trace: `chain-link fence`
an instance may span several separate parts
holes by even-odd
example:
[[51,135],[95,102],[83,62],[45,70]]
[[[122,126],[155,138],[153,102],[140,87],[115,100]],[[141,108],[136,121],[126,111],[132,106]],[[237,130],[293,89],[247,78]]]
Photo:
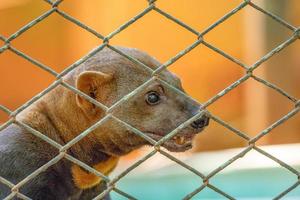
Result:
[[[0,182],[11,188],[11,193],[4,199],[11,199],[15,197],[28,200],[30,198],[19,192],[19,188],[48,168],[64,158],[78,165],[88,171],[103,179],[108,185],[107,189],[93,199],[101,199],[112,190],[129,199],[137,199],[116,187],[116,183],[142,163],[157,153],[159,153],[190,171],[201,178],[203,182],[199,183],[199,187],[184,197],[184,199],[189,199],[206,188],[210,188],[224,197],[230,199],[235,199],[234,197],[210,183],[210,179],[237,160],[246,155],[249,151],[254,150],[272,160],[291,172],[297,177],[297,181],[292,185],[273,198],[280,199],[294,189],[300,184],[299,175],[299,171],[279,159],[256,146],[256,142],[269,133],[276,127],[282,124],[299,112],[300,108],[300,100],[290,95],[279,87],[269,82],[254,75],[253,71],[275,54],[300,38],[300,29],[287,22],[281,18],[251,2],[251,0],[244,0],[235,8],[207,28],[203,32],[199,32],[190,26],[169,14],[155,5],[156,0],[148,0],[148,6],[137,15],[106,36],[102,35],[86,25],[59,9],[59,5],[64,2],[61,0],[53,1],[49,0],[44,1],[52,6],[52,8],[20,29],[9,37],[6,38],[0,35],[0,39],[5,43],[0,49],[0,53],[6,51],[10,51],[27,60],[56,77],[56,79],[50,86],[14,111],[12,111],[4,106],[0,105],[0,109],[8,114],[10,118],[7,122],[1,125],[0,130],[2,130],[14,123],[24,128],[37,137],[45,141],[58,149],[60,153],[47,163],[39,168],[16,185],[0,176]],[[202,109],[194,116],[183,123],[160,140],[156,141],[149,137],[145,134],[123,121],[117,118],[111,114],[115,107],[121,104],[125,104],[129,99],[144,89],[150,83],[155,79],[160,81],[163,85],[175,91],[180,95],[186,95],[168,83],[162,80],[156,75],[186,54],[198,45],[204,45],[233,62],[237,64],[244,69],[245,73],[242,77],[221,91],[206,102],[202,104]],[[17,114],[24,110],[58,85],[60,85],[71,90],[102,109],[106,111],[106,116],[63,146],[22,122],[15,119]],[[54,13],[58,13],[57,14],[89,32],[104,42],[82,58],[59,73],[49,67],[25,54],[12,46],[10,42],[14,40],[29,29],[48,17]],[[103,49],[105,46],[151,72],[153,77],[110,107],[105,106],[67,83],[63,81],[62,77],[92,56]],[[247,6],[250,6],[260,12],[271,18],[293,32],[292,36],[250,66],[245,64],[209,43],[203,38],[206,34],[238,12]],[[210,105],[248,79],[252,79],[257,81],[274,90],[291,101],[296,106],[289,113],[259,133],[254,137],[250,137],[245,133],[233,127],[224,121],[208,112],[205,108]],[[162,144],[177,134],[177,133],[203,114],[208,115],[211,119],[230,130],[230,131],[247,141],[248,146],[239,153],[206,175],[181,161],[160,148]],[[121,173],[112,179],[108,177],[84,163],[68,154],[67,151],[70,147],[85,137],[103,123],[107,118],[113,118],[120,122],[132,131],[152,144],[153,148],[151,152],[144,156]],[[195,41],[185,49],[154,70],[134,58],[115,48],[109,44],[110,39],[150,12],[156,12],[170,20],[194,34],[196,37]]]

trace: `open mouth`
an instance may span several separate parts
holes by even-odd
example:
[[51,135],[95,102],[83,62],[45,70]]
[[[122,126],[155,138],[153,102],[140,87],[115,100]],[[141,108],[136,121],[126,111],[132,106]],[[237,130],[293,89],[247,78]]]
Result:
[[[206,126],[208,126],[209,120],[209,118],[205,117],[207,118],[201,118],[195,121],[191,124],[191,126],[181,130],[179,133],[163,143],[162,146],[166,148],[168,150],[174,152],[183,152],[187,150],[192,148],[192,143],[195,136],[199,133],[203,131]],[[145,131],[149,137],[150,137],[156,141],[158,141],[162,139],[167,134],[158,134],[157,132],[153,132]]]
[[[164,142],[162,145],[164,147],[170,151],[175,152],[182,152],[192,148],[192,143],[193,139],[195,136],[195,134],[179,134]],[[156,141],[162,140],[163,136],[156,134],[147,132],[149,133],[146,134]]]

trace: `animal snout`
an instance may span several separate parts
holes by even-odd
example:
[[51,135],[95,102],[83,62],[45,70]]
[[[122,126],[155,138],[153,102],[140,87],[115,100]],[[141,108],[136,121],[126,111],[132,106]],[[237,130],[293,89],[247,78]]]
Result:
[[194,129],[198,129],[202,128],[206,126],[208,126],[209,122],[209,117],[208,117],[204,115],[205,116],[203,116],[200,118],[191,123],[191,125]]

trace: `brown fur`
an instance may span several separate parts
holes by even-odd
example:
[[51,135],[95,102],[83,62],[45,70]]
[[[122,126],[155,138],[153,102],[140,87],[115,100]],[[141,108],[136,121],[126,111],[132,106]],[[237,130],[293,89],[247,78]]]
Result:
[[[60,85],[51,91],[38,101],[25,110],[16,119],[25,123],[63,145],[67,143],[105,116],[105,112],[74,92]],[[129,93],[151,77],[149,72],[136,64],[108,49],[105,49],[81,65],[75,70],[64,77],[64,81],[72,85],[91,97],[107,106],[111,106],[125,95]],[[144,91],[139,93],[117,108],[112,112],[115,116],[144,132],[156,140],[168,133],[195,114],[199,109],[199,105],[161,85],[158,81],[153,81]],[[71,147],[68,152],[75,157],[88,164],[104,174],[108,174],[116,165],[118,157],[149,143],[128,129],[114,120],[109,119],[83,139]],[[99,183],[101,179],[85,171],[79,167],[75,165],[71,168],[75,185],[82,189],[89,188]],[[157,68],[160,63],[145,53],[135,49],[123,48],[118,48],[127,54],[137,59],[153,69]],[[183,91],[180,81],[177,77],[165,69],[159,76],[161,78],[175,87]],[[145,99],[148,91],[155,91],[161,95],[161,103],[156,106],[150,106],[145,103]],[[189,149],[191,145],[187,146],[179,145],[173,140],[163,144],[166,148],[172,151],[183,151]],[[179,135],[187,136],[187,138],[192,139],[194,135],[203,129],[196,129],[189,126],[180,132]],[[102,153],[107,155],[99,159],[97,155]]]
[[[95,175],[95,174],[87,172],[79,167],[78,165],[73,165],[71,169],[74,182],[77,187],[81,189],[86,189],[91,188],[100,183],[102,179],[102,178]],[[107,160],[103,162],[101,162],[93,166],[93,168],[105,175],[107,175],[115,168],[117,164],[119,159],[115,157],[112,157]]]

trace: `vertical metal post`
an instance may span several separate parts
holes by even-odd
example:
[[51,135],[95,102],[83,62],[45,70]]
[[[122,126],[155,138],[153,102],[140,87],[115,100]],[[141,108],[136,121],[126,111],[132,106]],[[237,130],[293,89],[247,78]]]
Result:
[[[246,132],[253,136],[266,127],[267,121],[268,108],[267,101],[267,88],[256,82],[252,80],[247,80],[245,87],[245,103],[244,101],[245,109],[245,114],[246,118],[245,127]],[[245,34],[245,62],[250,65],[254,63],[258,58],[262,57],[265,53],[265,43],[266,39],[265,34],[265,24],[264,15],[251,8],[245,9],[244,21],[245,20],[244,26]],[[263,63],[260,67],[262,74],[265,75],[265,68]],[[266,143],[268,139],[265,137],[258,142]],[[262,0],[263,5],[265,2]]]

